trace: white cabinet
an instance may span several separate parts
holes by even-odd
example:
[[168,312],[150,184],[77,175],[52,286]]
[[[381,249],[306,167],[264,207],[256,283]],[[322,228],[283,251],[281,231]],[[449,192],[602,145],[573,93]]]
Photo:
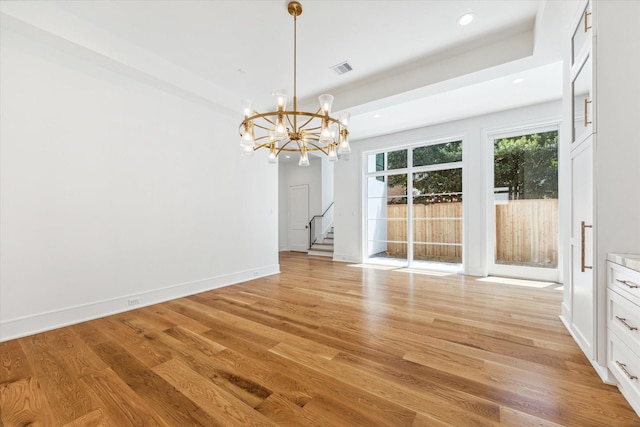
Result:
[[582,2],[567,38],[565,77],[564,120],[560,165],[570,183],[563,184],[569,207],[567,226],[561,229],[566,257],[564,268],[564,296],[561,319],[603,380],[612,383],[616,382],[607,365],[613,348],[619,351],[619,346],[611,347],[607,329],[607,280],[606,255],[610,252],[640,253],[640,133],[637,128],[640,117],[640,28],[637,24],[640,13],[640,1],[593,0]]
[[[640,256],[631,257],[623,255],[610,254],[607,263],[608,291],[608,367],[615,379],[619,388],[636,412],[640,413]],[[629,261],[637,263],[636,270],[628,267]]]
[[574,336],[585,353],[592,359],[595,355],[595,339],[597,327],[595,314],[597,291],[594,287],[593,255],[593,136],[590,136],[579,148],[572,151],[571,158],[571,240],[571,275],[572,287],[571,310],[573,314],[571,324]]
[[605,356],[599,357],[599,351],[598,336],[606,333],[606,325],[598,315],[600,305],[604,305],[604,297],[599,299],[599,291],[597,279],[598,266],[596,260],[597,254],[594,237],[598,234],[594,227],[596,194],[594,186],[597,137],[594,116],[595,109],[594,99],[596,83],[594,77],[596,38],[593,22],[592,0],[583,4],[575,21],[570,43],[569,68],[566,82],[570,96],[569,113],[565,116],[569,129],[570,142],[569,147],[570,197],[569,262],[569,285],[566,289],[563,319],[577,342],[602,376],[606,379]]
[[571,40],[571,54],[569,79],[570,83],[572,124],[571,135],[572,147],[590,136],[595,130],[594,87],[594,71],[595,41],[593,22],[592,4],[589,0],[581,10],[579,21],[575,27]]

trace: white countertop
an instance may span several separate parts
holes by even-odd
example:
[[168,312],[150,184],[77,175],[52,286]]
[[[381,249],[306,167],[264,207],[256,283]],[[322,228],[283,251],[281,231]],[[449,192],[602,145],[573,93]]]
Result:
[[624,266],[634,270],[640,272],[640,255],[638,254],[607,253],[607,260]]

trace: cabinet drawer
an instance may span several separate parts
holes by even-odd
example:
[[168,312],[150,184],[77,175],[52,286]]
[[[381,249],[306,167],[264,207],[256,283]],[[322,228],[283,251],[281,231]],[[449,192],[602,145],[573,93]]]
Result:
[[627,346],[626,346],[616,334],[609,332],[608,367],[618,381],[618,387],[630,403],[633,408],[637,410],[640,408],[640,357],[636,354]]
[[608,286],[617,293],[630,299],[636,304],[640,305],[640,273],[620,265],[608,261]]
[[616,333],[636,354],[640,355],[640,306],[635,305],[628,299],[609,288],[608,293],[608,326],[609,330]]

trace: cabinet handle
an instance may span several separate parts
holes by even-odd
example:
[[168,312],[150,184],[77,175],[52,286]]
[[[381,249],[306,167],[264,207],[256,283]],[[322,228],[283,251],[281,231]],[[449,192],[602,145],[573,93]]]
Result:
[[581,272],[585,272],[585,269],[591,269],[594,267],[585,265],[585,229],[587,228],[591,228],[594,226],[590,225],[586,225],[585,221],[581,221]]
[[627,320],[626,318],[622,318],[618,316],[615,316],[616,318],[617,319],[626,326],[629,330],[634,331],[632,330],[636,330],[639,328],[630,325],[625,321]]
[[633,380],[637,380],[638,378],[638,377],[629,373],[626,368],[626,364],[624,364],[618,361],[616,361],[616,363],[629,379]]
[[589,121],[588,118],[588,104],[591,104],[592,101],[591,101],[586,98],[584,100],[584,127],[586,127],[590,124],[592,124],[592,121]]
[[587,11],[585,8],[584,15],[584,31],[585,33],[591,29],[591,25],[588,24],[587,21],[591,15],[591,12],[587,12]]
[[616,279],[617,282],[621,283],[630,288],[633,289],[639,288],[640,286],[632,282],[626,280]]
[[585,33],[590,29],[593,27],[590,25],[588,25],[588,18],[591,14],[591,12],[587,12],[587,10],[585,10],[584,13],[584,31]]

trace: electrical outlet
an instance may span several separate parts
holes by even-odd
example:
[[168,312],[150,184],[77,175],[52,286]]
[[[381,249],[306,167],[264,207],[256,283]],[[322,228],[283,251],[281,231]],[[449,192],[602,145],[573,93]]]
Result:
[[139,298],[131,298],[128,300],[128,304],[129,306],[138,305],[140,302]]

